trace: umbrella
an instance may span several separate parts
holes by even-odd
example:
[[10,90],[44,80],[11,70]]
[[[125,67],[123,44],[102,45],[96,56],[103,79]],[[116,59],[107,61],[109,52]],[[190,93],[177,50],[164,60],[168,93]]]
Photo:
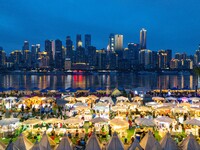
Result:
[[195,125],[200,126],[200,121],[194,118],[195,119],[192,119],[184,121],[184,124]]
[[57,88],[57,91],[63,93],[61,92],[66,92],[65,88]]
[[0,92],[2,92],[6,91],[6,89],[2,87],[0,87]]
[[95,123],[108,122],[109,120],[109,119],[98,117],[91,119],[90,122]]
[[49,91],[47,89],[43,89],[39,91],[42,93],[47,93]]
[[97,91],[93,88],[88,88],[85,90],[89,90],[91,94],[92,93],[95,93]]
[[21,91],[25,91],[27,89],[25,87],[21,87],[17,90]]
[[39,90],[41,89],[37,87],[33,87],[32,90],[34,91]]
[[142,118],[138,118],[135,120],[136,124],[143,126],[155,126],[155,124],[153,120],[153,119]]
[[6,118],[1,120],[0,121],[0,125],[2,126],[7,125],[14,124],[20,121],[19,120],[18,118]]
[[12,91],[17,89],[13,87],[12,87],[7,88],[8,91]]

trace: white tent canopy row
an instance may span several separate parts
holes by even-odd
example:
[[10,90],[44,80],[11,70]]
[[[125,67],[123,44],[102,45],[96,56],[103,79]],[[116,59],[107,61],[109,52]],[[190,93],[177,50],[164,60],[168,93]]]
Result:
[[104,102],[109,103],[113,105],[114,103],[111,97],[101,97],[99,101],[104,103],[106,103]]
[[160,116],[162,117],[158,117],[154,119],[156,123],[157,122],[161,122],[168,123],[170,124],[174,122],[175,120],[170,118],[166,116]]
[[116,100],[117,104],[119,102],[130,102],[128,98],[123,96],[118,96],[117,98],[116,96]]
[[136,124],[143,126],[155,126],[154,120],[152,119],[142,118],[138,118],[135,120]]

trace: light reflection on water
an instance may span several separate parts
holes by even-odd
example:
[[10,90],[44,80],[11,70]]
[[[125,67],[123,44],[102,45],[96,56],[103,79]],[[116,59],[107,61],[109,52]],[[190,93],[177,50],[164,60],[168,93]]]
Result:
[[197,84],[197,77],[192,75],[138,75],[131,73],[120,73],[122,74],[110,75],[0,75],[0,87],[6,87],[4,88],[13,87],[17,88],[22,87],[24,87],[28,89],[30,89],[34,87],[38,87],[41,89],[43,89],[47,87],[51,87],[53,89],[62,88],[66,88],[70,87],[75,88],[79,87],[83,88],[94,87],[92,88],[104,87],[108,87],[112,89],[116,87],[132,88],[143,87],[150,89],[161,88],[166,89],[174,87],[182,88],[187,87],[194,89]]

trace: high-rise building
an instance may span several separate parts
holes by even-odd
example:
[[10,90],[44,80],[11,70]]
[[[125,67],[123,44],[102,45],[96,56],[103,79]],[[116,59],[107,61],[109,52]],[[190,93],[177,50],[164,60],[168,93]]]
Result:
[[172,58],[172,50],[170,49],[166,49],[165,51],[167,54],[167,65],[168,69],[170,66],[170,62]]
[[6,63],[6,54],[2,47],[0,47],[0,68],[4,67]]
[[66,39],[66,56],[67,58],[71,58],[72,60],[73,48],[72,50],[73,43],[70,36],[67,36]]
[[31,67],[31,59],[32,61],[31,56],[31,51],[29,50],[25,50],[24,53],[24,67],[27,67],[25,68],[30,67]]
[[128,48],[125,52],[124,50],[125,56],[124,58],[130,60],[130,64],[132,68],[134,66],[138,64],[139,64],[139,52],[140,48],[139,44],[132,43],[128,43]]
[[71,68],[71,59],[70,58],[66,58],[65,61],[64,69],[66,70],[70,70]]
[[89,46],[88,49],[88,61],[87,61],[92,68],[94,68],[96,65],[96,47],[92,46]]
[[22,52],[20,50],[16,50],[10,53],[10,60],[14,65],[16,68],[17,68],[22,65],[22,58],[23,60],[22,56]]
[[115,43],[114,44],[114,51],[119,51],[123,50],[123,35],[117,34],[114,36]]
[[40,52],[40,44],[35,44],[37,45],[32,45],[31,48],[31,55],[32,63],[34,67],[36,66],[38,57],[38,53]]
[[146,35],[147,33],[146,32],[148,31],[143,28],[140,30],[140,49],[146,49],[147,48],[146,45]]
[[64,68],[63,67],[62,51],[62,41],[58,39],[56,40],[55,41],[55,68],[60,69]]
[[24,43],[22,49],[23,61],[25,58],[24,59],[25,51],[25,50],[29,50],[29,42],[28,41],[24,41]]
[[52,68],[53,66],[53,56],[52,45],[52,41],[48,40],[45,40],[45,52],[47,52],[47,56],[49,57],[49,61]]
[[100,69],[106,69],[107,62],[106,61],[106,54],[105,50],[97,50],[97,68]]
[[29,50],[29,42],[28,41],[24,41],[24,44],[22,48],[22,49],[24,53],[24,50]]
[[168,64],[167,59],[167,52],[164,50],[159,50],[158,53],[158,67],[161,69],[167,69],[168,66],[166,65]]
[[85,51],[84,47],[80,46],[79,46],[76,51],[76,58],[75,56],[76,63],[85,63]]
[[85,34],[85,51],[87,56],[88,52],[88,47],[91,46],[91,35],[89,34]]
[[110,34],[109,39],[109,43],[108,48],[109,46],[108,51],[114,52],[115,44],[115,38],[114,34]]
[[176,53],[175,55],[175,59],[181,60],[182,58],[182,54],[180,53]]
[[39,68],[48,68],[49,66],[49,55],[48,57],[47,52],[39,52],[38,55],[38,60]]
[[81,34],[77,34],[76,37],[76,50],[78,47],[82,47],[82,45]]
[[144,66],[145,69],[149,69],[152,68],[152,51],[147,49],[142,49],[141,51],[140,49],[139,56],[140,64]]

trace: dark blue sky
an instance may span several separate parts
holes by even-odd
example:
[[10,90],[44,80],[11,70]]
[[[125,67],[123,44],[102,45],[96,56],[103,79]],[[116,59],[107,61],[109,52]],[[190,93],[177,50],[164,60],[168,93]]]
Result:
[[107,46],[108,42],[108,37],[110,33],[118,33],[124,35],[124,47],[127,47],[127,42],[132,42],[139,43],[139,30],[143,27],[147,29],[147,48],[152,50],[167,49],[172,49],[173,53],[178,52],[186,52],[189,54],[193,54],[198,47],[200,36],[200,0],[118,0],[8,0],[0,0],[0,45],[8,52],[9,52],[15,49],[21,49],[24,40],[28,40],[32,44],[40,43],[43,51],[45,39],[58,39],[62,40],[64,45],[66,36],[70,35],[75,44],[75,37],[77,33],[83,34],[87,33],[92,34],[92,44],[100,49]]

